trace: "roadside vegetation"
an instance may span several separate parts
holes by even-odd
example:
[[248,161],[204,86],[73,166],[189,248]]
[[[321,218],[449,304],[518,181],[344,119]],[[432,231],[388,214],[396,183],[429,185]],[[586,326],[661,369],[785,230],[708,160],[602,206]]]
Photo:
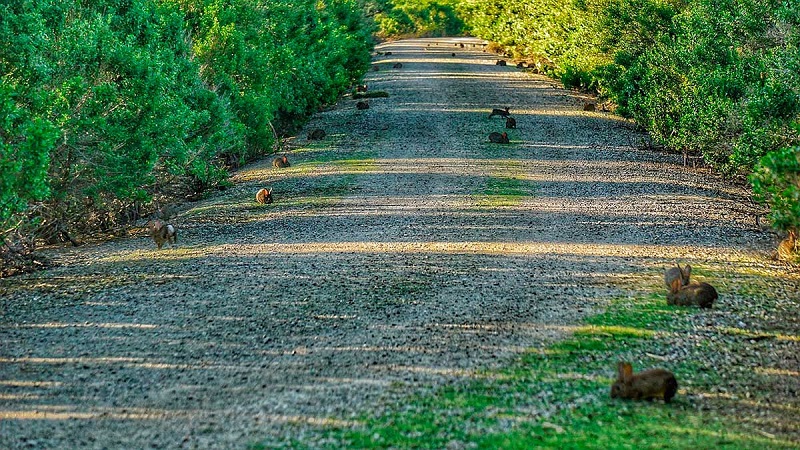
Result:
[[199,199],[210,189],[227,186],[228,172],[277,148],[279,139],[297,128],[322,106],[336,101],[369,67],[372,27],[359,4],[352,0],[282,2],[246,0],[138,0],[86,2],[70,1],[12,2],[0,5],[0,36],[5,44],[0,51],[0,206],[1,272],[7,274],[25,266],[34,242],[72,241],[76,246],[85,238],[121,230],[175,199]]

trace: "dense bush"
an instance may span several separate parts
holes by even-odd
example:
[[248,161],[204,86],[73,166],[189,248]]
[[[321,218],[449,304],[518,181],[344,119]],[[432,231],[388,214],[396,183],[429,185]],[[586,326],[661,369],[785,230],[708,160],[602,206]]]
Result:
[[292,129],[322,105],[336,100],[340,94],[366,71],[370,62],[369,47],[371,28],[367,27],[357,4],[349,0],[326,1],[304,0],[290,3],[275,1],[264,7],[263,2],[254,0],[239,0],[235,2],[222,2],[218,0],[162,0],[180,5],[187,13],[188,21],[194,40],[194,52],[200,62],[203,79],[214,87],[215,91],[229,99],[238,118],[246,127],[247,151],[257,153],[270,148],[273,139],[271,125],[281,129]]
[[39,211],[38,217],[43,227],[82,223],[91,227],[107,226],[123,212],[149,200],[164,185],[179,182],[202,186],[215,183],[225,174],[214,165],[215,144],[225,149],[242,145],[220,98],[206,88],[200,79],[185,36],[182,15],[149,2],[111,2],[93,8],[68,1],[14,2],[1,7],[0,39],[9,44],[0,49],[0,71],[18,109],[26,111],[48,128],[56,130],[57,137],[38,147],[40,161],[48,161],[47,177],[37,190],[47,207]]
[[[580,7],[575,4],[558,0],[525,0],[514,2],[494,0],[477,0],[461,3],[458,9],[465,19],[468,30],[474,35],[491,41],[501,46],[507,52],[515,57],[528,59],[538,63],[542,69],[555,76],[566,76],[574,79],[579,83],[585,80],[579,68],[584,65],[589,65],[603,55],[583,49],[591,48],[597,37],[588,34],[588,17],[584,10],[586,5]],[[570,60],[569,66],[563,63]]]
[[152,202],[179,196],[192,197],[225,180],[226,162],[241,161],[272,149],[274,126],[279,134],[296,126],[323,104],[332,102],[369,67],[370,29],[356,0],[303,0],[292,2],[261,0],[45,0],[35,1],[16,0],[0,6],[0,125],[0,238],[23,225],[37,225],[39,236],[69,229],[104,230],[153,210]]
[[464,23],[456,11],[456,6],[461,0],[373,0],[368,2],[370,10],[374,11],[374,19],[378,28],[377,35],[386,38],[390,37],[413,36],[423,37],[436,36],[455,36],[463,33]]
[[[609,93],[623,107],[622,111],[646,126],[656,140],[672,148],[700,153],[714,167],[728,173],[748,173],[764,154],[797,142],[797,135],[790,126],[800,112],[800,78],[796,68],[798,63],[796,26],[800,24],[779,2],[752,2],[745,0],[707,1],[701,0],[672,13],[669,31],[662,34],[660,39],[643,45],[618,48],[616,55],[623,54],[631,56],[617,59],[619,78],[613,82],[624,88]],[[659,16],[666,19],[670,14]]]
[[800,230],[800,147],[792,147],[769,153],[762,158],[756,170],[750,177],[757,199],[767,203],[771,206],[770,218],[775,227],[783,231]]
[[[58,136],[55,127],[49,122],[39,117],[32,117],[29,110],[17,103],[16,86],[9,84],[11,80],[1,79],[0,84],[0,156],[0,222],[8,226],[8,220],[16,214],[26,210],[30,202],[41,201],[49,195],[49,186],[47,182],[47,170],[49,166],[49,152]],[[1,236],[9,230],[3,230]]]

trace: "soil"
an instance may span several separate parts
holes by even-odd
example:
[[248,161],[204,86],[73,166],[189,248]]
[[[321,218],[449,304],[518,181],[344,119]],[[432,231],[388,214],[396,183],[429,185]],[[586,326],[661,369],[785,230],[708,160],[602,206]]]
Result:
[[[664,269],[678,260],[714,270],[764,260],[777,239],[757,226],[746,190],[701,169],[682,166],[682,156],[651,152],[632,124],[605,111],[583,111],[590,99],[532,71],[499,65],[475,38],[404,40],[380,45],[375,60],[380,69],[366,74],[369,91],[387,91],[389,97],[368,99],[369,109],[359,110],[348,96],[316,117],[284,148],[292,166],[275,169],[270,158],[247,165],[232,177],[233,186],[199,202],[183,205],[171,222],[178,228],[178,246],[158,251],[144,228],[130,237],[46,251],[58,267],[0,281],[0,448],[243,448],[254,441],[279,446],[294,440],[312,439],[322,426],[354,424],[361,412],[378,410],[389,399],[464,379],[476,370],[503,364],[520,351],[550,344],[609,301],[660,285]],[[504,129],[505,119],[489,116],[491,109],[509,107],[518,128]],[[274,204],[257,205],[254,193],[264,186],[274,188]],[[488,143],[488,133],[508,131],[510,145]],[[308,140],[307,131],[321,128],[327,133],[322,140]]]

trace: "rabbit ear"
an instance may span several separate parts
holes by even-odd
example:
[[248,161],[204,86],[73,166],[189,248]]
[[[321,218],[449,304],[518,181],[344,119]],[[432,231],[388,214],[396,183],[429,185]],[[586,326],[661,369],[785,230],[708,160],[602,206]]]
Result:
[[682,280],[679,278],[677,278],[672,281],[670,286],[670,290],[672,293],[676,293],[681,289],[682,285]]
[[630,380],[633,376],[633,372],[632,365],[626,362],[620,362],[618,366],[619,378],[624,381]]
[[629,364],[625,362],[618,362],[618,380],[621,381],[625,379],[626,370],[626,366],[630,365]]
[[683,269],[682,272],[686,278],[689,278],[691,274],[692,268],[691,266],[687,264]]

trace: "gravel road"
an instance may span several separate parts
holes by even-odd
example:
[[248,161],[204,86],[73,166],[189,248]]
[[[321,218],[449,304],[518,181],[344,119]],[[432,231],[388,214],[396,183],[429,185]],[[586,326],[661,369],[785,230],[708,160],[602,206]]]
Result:
[[[664,268],[676,259],[716,268],[761,253],[774,244],[773,237],[759,230],[743,202],[747,193],[703,171],[684,168],[680,157],[645,150],[633,125],[606,112],[583,112],[584,96],[522,69],[494,65],[498,56],[485,53],[478,39],[412,39],[380,45],[375,61],[380,70],[367,73],[369,91],[386,91],[390,97],[370,99],[368,110],[357,110],[349,97],[316,116],[285,150],[293,166],[276,170],[268,159],[248,165],[234,175],[235,186],[200,202],[183,205],[174,221],[179,230],[178,248],[158,251],[145,233],[79,247],[47,250],[57,268],[0,281],[0,448],[242,448],[259,439],[277,445],[326,425],[351,423],[359,412],[375,409],[387,398],[465,379],[475,370],[500,364],[525,348],[542,346],[564,335],[585,315],[636,289],[630,279],[657,286]],[[509,107],[519,127],[505,131],[503,118],[487,118],[492,108]],[[274,186],[275,204],[262,206],[252,200],[257,188]],[[488,133],[508,131],[510,145],[489,144]],[[313,128],[324,128],[327,138],[310,142],[305,136]]]

